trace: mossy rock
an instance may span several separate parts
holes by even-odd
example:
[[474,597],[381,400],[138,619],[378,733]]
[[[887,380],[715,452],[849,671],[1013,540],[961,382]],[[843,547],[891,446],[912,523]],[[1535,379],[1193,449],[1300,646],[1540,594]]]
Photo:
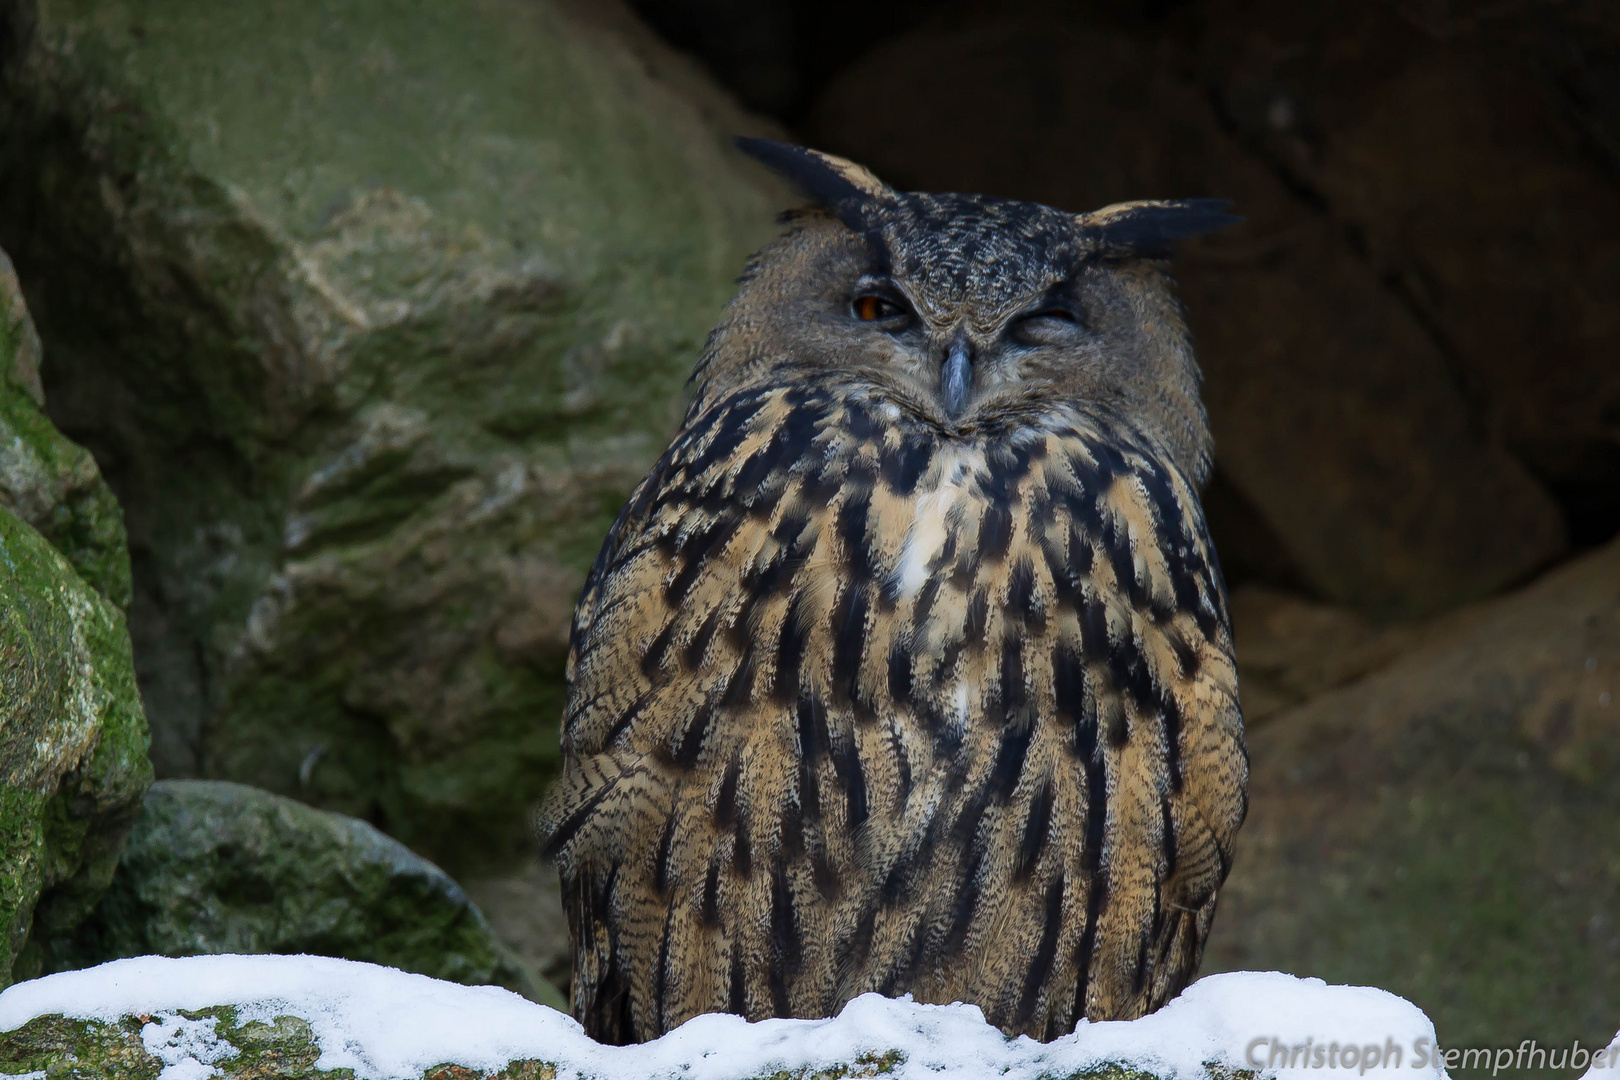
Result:
[[136,687],[123,609],[130,601],[130,569],[120,509],[89,453],[63,436],[42,412],[41,345],[10,260],[0,251],[0,930],[0,985],[39,973],[54,939],[69,932],[95,903],[113,872],[128,824],[151,777],[144,715]]
[[0,506],[0,733],[0,931],[0,984],[38,974],[55,942],[72,931],[97,901],[112,876],[131,819],[151,778],[145,722],[135,682],[123,612],[79,577],[69,560],[15,514]]
[[773,214],[793,199],[738,156],[727,136],[758,127],[611,5],[528,0],[201,5],[174,0],[0,0],[0,237],[16,258],[50,358],[45,385],[53,418],[95,453],[126,512],[137,573],[131,618],[160,775],[234,779],[371,821],[457,873],[507,863],[528,846],[526,815],[555,771],[568,621],[584,573],[619,506],[663,446],[683,406],[683,382],[750,252],[774,232]]
[[73,942],[50,958],[55,970],[88,967],[112,959],[152,954],[179,956],[214,954],[305,953],[366,961],[468,985],[496,984],[565,1011],[567,999],[532,972],[498,940],[480,911],[446,873],[366,823],[233,782],[160,780],[148,791],[116,874],[99,905],[80,927]]
[[90,453],[58,432],[43,410],[44,396],[40,373],[41,344],[9,256],[0,250],[0,504],[19,516],[65,554],[79,576],[119,608],[127,608],[131,598],[130,566],[121,510]]

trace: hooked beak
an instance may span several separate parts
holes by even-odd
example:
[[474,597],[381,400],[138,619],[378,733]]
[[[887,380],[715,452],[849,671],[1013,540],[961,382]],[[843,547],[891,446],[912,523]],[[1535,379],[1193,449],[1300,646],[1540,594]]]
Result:
[[958,334],[950,344],[941,370],[941,401],[947,416],[954,420],[960,415],[965,404],[971,380],[972,349],[964,334]]

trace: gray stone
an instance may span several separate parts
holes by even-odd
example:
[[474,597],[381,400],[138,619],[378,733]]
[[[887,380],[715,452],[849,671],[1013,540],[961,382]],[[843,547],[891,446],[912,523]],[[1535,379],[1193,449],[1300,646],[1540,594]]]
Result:
[[[76,1020],[53,1015],[37,1018],[14,1031],[0,1034],[0,1068],[57,1075],[68,1065],[75,1080],[127,1080],[132,1077],[156,1078],[165,1064],[142,1044],[143,1020],[131,1017],[115,1022]],[[273,1023],[240,1020],[234,1007],[209,1007],[190,1015],[207,1024],[213,1038],[209,1054],[219,1080],[323,1080],[335,1074],[314,1067],[323,1050],[309,1022],[297,1016],[277,1016]],[[904,1059],[895,1051],[870,1053],[820,1069],[761,1075],[760,1080],[856,1080],[894,1075]],[[494,1069],[470,1067],[447,1062],[424,1071],[421,1080],[555,1080],[558,1070],[553,1062],[525,1058]],[[1151,1063],[1102,1065],[1081,1075],[1087,1080],[1161,1080]],[[1211,1065],[1206,1071],[1207,1080],[1255,1080],[1255,1072]],[[1077,1080],[1043,1073],[1031,1080]]]
[[662,447],[682,407],[683,383],[749,251],[773,234],[773,214],[792,199],[728,147],[729,134],[759,128],[609,4],[522,0],[416,5],[303,0],[277,5],[0,0],[0,238],[15,254],[51,360],[46,380],[53,417],[94,451],[125,508],[138,575],[131,620],[159,775],[235,779],[369,820],[452,870],[497,870],[529,852],[527,813],[555,771],[568,618],[585,571],[620,504]]
[[468,985],[496,984],[565,1011],[567,1001],[499,941],[481,912],[443,871],[366,823],[239,784],[194,780],[156,782],[147,794],[121,863],[105,896],[70,945],[53,958],[57,970],[85,967],[115,958],[153,954],[179,956],[225,953],[305,953],[372,962]]

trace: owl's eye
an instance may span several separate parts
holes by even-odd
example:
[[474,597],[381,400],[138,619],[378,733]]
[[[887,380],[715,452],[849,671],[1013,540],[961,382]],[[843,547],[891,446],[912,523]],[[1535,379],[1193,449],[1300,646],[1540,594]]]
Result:
[[901,315],[903,312],[899,305],[881,296],[870,294],[856,296],[852,302],[852,309],[858,319],[869,322],[886,320]]
[[1071,341],[1084,324],[1078,314],[1066,308],[1054,307],[1033,312],[1016,320],[1011,327],[1011,335],[1018,343],[1031,346],[1063,344]]

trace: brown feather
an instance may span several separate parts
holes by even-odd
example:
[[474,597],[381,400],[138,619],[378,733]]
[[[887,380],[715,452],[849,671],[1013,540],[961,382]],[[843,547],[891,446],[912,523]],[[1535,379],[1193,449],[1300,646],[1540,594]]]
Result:
[[1148,435],[1108,409],[1052,402],[1014,422],[948,429],[868,380],[775,378],[708,400],[627,506],[593,570],[576,618],[565,729],[566,772],[541,817],[562,871],[575,947],[574,1012],[594,1038],[620,1042],[651,1038],[702,1012],[820,1018],[865,991],[977,1003],[1000,1028],[1051,1039],[1080,1020],[1134,1018],[1161,1005],[1193,976],[1241,818],[1247,770],[1225,597],[1192,481]]

